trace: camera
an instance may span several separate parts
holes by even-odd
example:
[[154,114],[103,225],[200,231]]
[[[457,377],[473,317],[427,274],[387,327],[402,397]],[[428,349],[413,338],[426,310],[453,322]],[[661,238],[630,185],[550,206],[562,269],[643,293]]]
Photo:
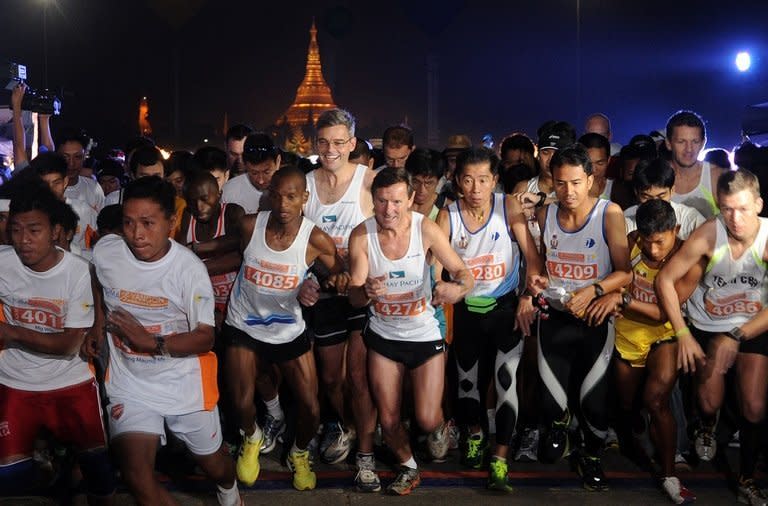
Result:
[[[59,115],[61,108],[61,101],[55,94],[48,90],[36,90],[28,86],[21,103],[22,110],[49,115]],[[5,64],[0,64],[0,82],[5,82],[5,89],[0,96],[0,105],[10,105],[10,96],[11,92],[18,84],[26,81],[27,77],[27,73],[26,66],[11,62]]]

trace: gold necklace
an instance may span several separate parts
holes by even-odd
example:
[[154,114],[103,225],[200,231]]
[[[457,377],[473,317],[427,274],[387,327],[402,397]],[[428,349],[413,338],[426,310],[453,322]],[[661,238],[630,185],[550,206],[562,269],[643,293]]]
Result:
[[484,220],[484,210],[480,211],[479,215],[472,212],[471,210],[467,209],[468,214],[473,217],[473,218],[479,222],[485,221]]

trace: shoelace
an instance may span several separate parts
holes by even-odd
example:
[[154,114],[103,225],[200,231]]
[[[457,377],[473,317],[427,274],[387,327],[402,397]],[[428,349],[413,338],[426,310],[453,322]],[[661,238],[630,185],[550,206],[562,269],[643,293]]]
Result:
[[475,457],[479,454],[482,442],[482,439],[469,439],[468,443],[468,447],[467,456],[470,457]]

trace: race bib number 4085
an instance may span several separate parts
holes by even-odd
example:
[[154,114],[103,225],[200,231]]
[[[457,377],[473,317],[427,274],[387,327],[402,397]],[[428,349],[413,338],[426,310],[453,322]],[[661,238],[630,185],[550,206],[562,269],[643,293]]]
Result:
[[271,290],[276,290],[289,291],[295,289],[299,284],[299,278],[295,275],[286,273],[270,272],[247,265],[245,271],[245,276],[248,281],[255,284],[259,287]]

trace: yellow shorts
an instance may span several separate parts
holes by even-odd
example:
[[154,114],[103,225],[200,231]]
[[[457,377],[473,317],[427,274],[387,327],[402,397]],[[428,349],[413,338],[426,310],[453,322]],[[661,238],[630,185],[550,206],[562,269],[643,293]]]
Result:
[[621,318],[616,320],[615,329],[615,348],[621,358],[633,367],[645,367],[647,357],[652,348],[657,344],[676,340],[674,332],[670,323],[653,326],[642,324],[626,318]]

